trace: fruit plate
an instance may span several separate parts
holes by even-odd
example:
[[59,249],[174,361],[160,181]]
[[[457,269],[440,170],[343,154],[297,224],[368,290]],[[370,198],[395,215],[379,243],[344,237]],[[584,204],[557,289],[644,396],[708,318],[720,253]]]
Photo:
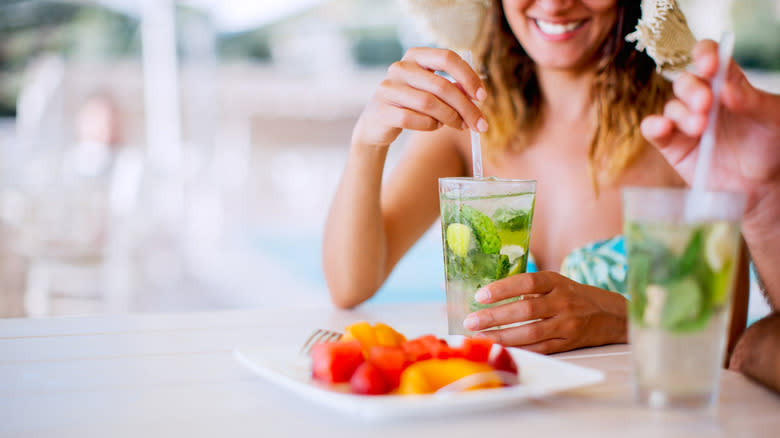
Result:
[[[604,372],[571,364],[561,360],[515,348],[508,348],[520,371],[520,384],[508,387],[462,392],[411,396],[389,395],[371,396],[351,394],[346,388],[335,388],[312,381],[310,368],[312,360],[299,354],[296,346],[277,346],[273,347],[241,347],[234,350],[233,355],[236,360],[254,373],[312,403],[336,410],[347,416],[376,420],[472,412],[499,408],[546,396],[554,393],[598,383],[604,379]],[[459,336],[444,337],[453,346],[460,342]]]

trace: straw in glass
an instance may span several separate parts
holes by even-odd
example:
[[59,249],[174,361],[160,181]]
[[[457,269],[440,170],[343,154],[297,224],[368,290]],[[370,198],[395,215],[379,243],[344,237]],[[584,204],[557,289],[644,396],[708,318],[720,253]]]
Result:
[[724,32],[719,43],[719,63],[717,72],[712,82],[713,96],[713,104],[708,115],[707,127],[701,137],[698,149],[699,153],[697,161],[691,195],[688,199],[686,207],[686,217],[693,221],[695,215],[695,205],[698,197],[696,193],[702,193],[706,190],[716,138],[715,134],[720,97],[734,46],[734,35],[730,32]]
[[[470,132],[472,156],[473,172],[473,177],[476,178],[483,178],[481,143],[481,133],[473,128]],[[473,62],[472,55],[470,50],[464,50],[461,54],[464,60],[473,68]]]

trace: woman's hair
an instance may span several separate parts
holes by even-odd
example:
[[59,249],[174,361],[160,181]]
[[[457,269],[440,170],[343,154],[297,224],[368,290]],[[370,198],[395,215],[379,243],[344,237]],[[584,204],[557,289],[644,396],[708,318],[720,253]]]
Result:
[[[658,112],[671,94],[671,85],[657,72],[655,63],[644,53],[636,51],[633,43],[625,42],[625,36],[633,31],[641,15],[640,2],[635,0],[618,0],[617,22],[600,48],[592,90],[596,126],[589,150],[589,165],[595,189],[603,181],[612,182],[630,165],[646,145],[639,128],[643,116]],[[501,0],[493,0],[482,45],[478,50],[476,58],[483,71],[489,97],[481,107],[491,128],[484,135],[487,159],[495,159],[500,152],[510,148],[518,150],[527,146],[540,115],[541,101],[539,86],[533,61],[521,46],[505,18]]]

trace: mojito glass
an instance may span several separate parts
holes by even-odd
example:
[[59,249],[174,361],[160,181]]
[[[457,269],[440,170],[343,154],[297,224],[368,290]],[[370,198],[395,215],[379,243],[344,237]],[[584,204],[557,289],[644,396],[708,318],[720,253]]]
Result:
[[517,180],[490,178],[440,178],[439,184],[443,251],[445,271],[448,324],[450,334],[468,335],[473,334],[462,326],[467,314],[480,309],[501,304],[507,301],[489,305],[483,305],[475,300],[474,296],[479,287],[514,274],[525,272],[526,268],[535,197],[536,182],[531,180]]
[[624,225],[628,254],[629,330],[636,396],[640,401],[654,407],[706,407],[714,405],[718,395],[720,371],[722,366],[740,245],[740,220],[745,202],[743,194],[718,192],[694,192],[682,189],[650,188],[626,188],[623,193]]

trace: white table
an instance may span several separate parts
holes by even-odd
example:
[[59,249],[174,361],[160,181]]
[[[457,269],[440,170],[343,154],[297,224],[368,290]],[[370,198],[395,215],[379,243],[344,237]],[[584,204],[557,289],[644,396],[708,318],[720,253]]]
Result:
[[368,305],[350,312],[319,305],[239,311],[0,320],[0,436],[114,437],[119,436],[299,436],[370,437],[437,436],[456,437],[545,436],[599,437],[612,436],[776,436],[780,430],[780,397],[733,372],[723,372],[720,404],[714,412],[698,413],[651,410],[637,405],[632,399],[627,346],[619,345],[569,352],[555,357],[605,371],[606,379],[603,383],[487,413],[388,422],[378,424],[342,417],[266,382],[237,364],[230,354],[237,345],[299,343],[316,327],[341,329],[350,322],[362,319],[387,322],[410,336],[427,333],[446,334],[446,320],[443,304]]

